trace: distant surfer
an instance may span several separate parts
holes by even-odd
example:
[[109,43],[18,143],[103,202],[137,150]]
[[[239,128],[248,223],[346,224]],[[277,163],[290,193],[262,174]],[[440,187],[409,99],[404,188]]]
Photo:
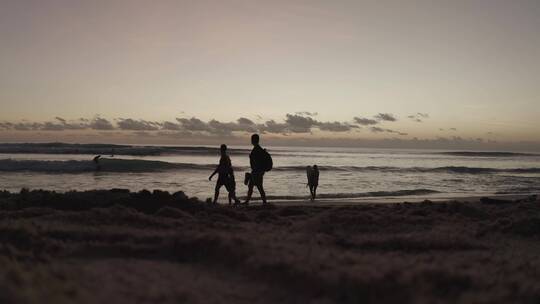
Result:
[[98,155],[93,158],[93,162],[95,163],[95,169],[96,171],[100,171],[101,169],[100,163],[99,161],[101,157],[101,155]]
[[317,165],[312,166],[314,167],[308,166],[307,165],[306,172],[308,182],[307,185],[309,188],[311,196],[311,200],[314,201],[316,197],[316,191],[318,186],[319,178],[319,171]]
[[231,161],[227,153],[227,146],[223,143],[220,148],[221,157],[218,165],[212,174],[210,175],[209,180],[211,180],[214,175],[218,173],[218,179],[216,183],[214,199],[213,203],[217,203],[219,195],[220,189],[224,185],[229,194],[228,195],[229,205],[233,199],[237,205],[240,202],[237,198],[235,192],[236,184],[233,170]]

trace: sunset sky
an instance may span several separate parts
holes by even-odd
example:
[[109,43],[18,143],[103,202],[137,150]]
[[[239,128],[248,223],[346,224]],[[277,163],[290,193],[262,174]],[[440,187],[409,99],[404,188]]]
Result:
[[212,1],[154,1],[0,0],[0,141],[47,141],[162,143],[213,143],[229,137],[238,140],[251,132],[262,132],[282,144],[299,138],[314,146],[360,140],[367,142],[393,141],[396,146],[411,147],[416,139],[425,143],[456,142],[466,147],[511,149],[518,141],[520,149],[540,149],[540,0],[401,1],[297,1],[293,0],[253,1],[230,0]]

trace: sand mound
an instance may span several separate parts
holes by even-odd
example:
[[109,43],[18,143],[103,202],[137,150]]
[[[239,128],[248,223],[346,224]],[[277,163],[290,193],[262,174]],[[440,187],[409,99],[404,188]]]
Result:
[[492,204],[451,202],[445,203],[393,204],[332,207],[296,206],[281,207],[269,206],[229,207],[203,203],[180,192],[173,194],[159,191],[134,193],[117,189],[110,191],[71,192],[65,194],[43,191],[26,191],[16,194],[1,192],[0,197],[0,299],[3,303],[42,303],[44,299],[56,303],[100,303],[104,302],[127,303],[386,303],[531,303],[540,300],[540,202],[528,200]]

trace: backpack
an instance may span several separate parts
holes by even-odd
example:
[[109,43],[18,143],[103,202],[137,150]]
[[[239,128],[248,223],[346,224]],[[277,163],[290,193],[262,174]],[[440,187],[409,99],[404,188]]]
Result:
[[273,161],[271,155],[268,153],[266,149],[263,149],[264,153],[264,171],[267,172],[272,170],[273,166]]

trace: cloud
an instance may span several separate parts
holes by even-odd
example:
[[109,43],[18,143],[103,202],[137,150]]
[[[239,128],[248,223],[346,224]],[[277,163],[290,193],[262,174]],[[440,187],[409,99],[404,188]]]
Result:
[[286,117],[285,122],[288,126],[288,130],[293,133],[310,133],[312,128],[316,126],[318,122],[312,118],[299,115],[286,114]]
[[183,118],[179,118],[175,119],[181,124],[183,130],[188,131],[211,131],[209,127],[206,123],[199,119],[194,117],[190,119]]
[[112,130],[115,128],[114,127],[111,122],[106,119],[98,117],[96,117],[90,121],[88,125],[89,128],[95,130]]
[[397,134],[401,136],[405,136],[409,134],[407,133],[406,133],[390,129],[388,129],[377,127],[371,127],[370,130],[371,132],[376,133],[384,133],[382,132]]
[[82,130],[88,128],[88,124],[82,120],[72,121],[68,121],[60,117],[55,117],[55,121],[49,121],[41,123],[34,122],[34,123],[27,122],[15,123],[4,123],[3,126],[5,129],[21,131],[40,131],[38,130],[47,131],[54,131],[77,130]]
[[421,119],[416,117],[417,116],[411,115],[407,117],[416,122],[422,123],[420,122],[423,122]]
[[56,120],[60,123],[62,128],[56,124],[52,123],[47,123],[46,122],[47,126],[44,126],[45,130],[49,128],[53,128],[55,130],[64,130],[62,129],[71,130],[80,130],[88,128],[88,125],[86,121],[80,119],[77,121],[70,121],[68,122],[67,120],[60,117],[55,117]]
[[304,116],[308,116],[313,117],[318,115],[318,112],[301,111],[299,112],[295,112],[296,115]]
[[234,131],[240,131],[239,125],[235,123],[231,122],[226,123],[218,121],[214,119],[207,123],[210,128],[209,132],[213,134],[218,134],[229,135]]
[[181,125],[179,124],[168,121],[166,121],[161,124],[162,131],[163,130],[167,130],[176,131],[181,130]]
[[371,126],[370,131],[374,133],[385,132],[385,129],[378,127],[372,127]]
[[422,123],[425,119],[429,118],[429,114],[425,113],[422,113],[418,112],[418,113],[412,115],[406,116],[410,119],[416,122]]
[[376,115],[375,114],[374,118],[380,121],[386,121],[393,122],[397,121],[397,119],[393,114],[387,113],[380,113]]
[[378,124],[379,122],[378,120],[365,118],[359,117],[355,117],[353,118],[355,122],[356,123],[363,126],[374,125]]
[[35,123],[18,123],[13,125],[13,129],[19,131],[25,131],[38,130],[41,128],[41,124]]
[[123,130],[140,131],[154,131],[159,130],[160,126],[159,123],[142,120],[135,120],[130,118],[126,119],[119,119],[117,123],[119,129]]
[[338,132],[346,132],[351,130],[355,128],[360,128],[357,126],[344,123],[336,121],[334,122],[319,122],[317,125],[318,128],[323,131]]
[[[6,130],[25,131],[37,131],[42,130],[45,125],[44,123],[34,123],[26,122],[14,123],[8,122],[4,122],[0,124],[0,127]],[[58,127],[52,127],[51,125],[51,129],[58,129]]]
[[52,122],[45,122],[41,128],[41,130],[48,131],[61,131],[65,130],[64,126],[59,124],[56,124]]
[[258,126],[254,122],[249,119],[242,117],[235,122],[223,122],[213,119],[208,122],[205,122],[197,118],[193,117],[189,119],[181,118],[176,118],[179,124],[167,123],[162,123],[162,130],[181,130],[189,132],[204,132],[216,135],[230,135],[234,132],[249,132],[253,133],[259,131]]
[[[234,121],[225,122],[214,119],[204,121],[196,117],[186,118],[176,118],[176,121],[164,121],[160,122],[129,118],[121,118],[111,121],[97,116],[92,119],[81,118],[76,120],[69,120],[56,116],[54,121],[32,123],[25,121],[19,123],[5,122],[0,123],[0,130],[35,131],[93,130],[104,131],[110,131],[114,130],[136,132],[153,132],[164,131],[164,133],[176,133],[213,136],[233,136],[239,133],[265,133],[285,135],[294,134],[310,134],[317,131],[340,133],[347,132],[357,129],[361,129],[361,125],[371,125],[380,123],[379,120],[355,117],[353,122],[339,121],[320,121],[308,115],[317,114],[310,112],[298,112],[305,115],[287,113],[282,121],[277,121],[272,119],[257,123],[247,117],[241,117]],[[405,134],[400,132],[388,129],[374,128],[371,132],[380,132]],[[390,119],[391,114],[380,115],[385,119]]]
[[269,120],[264,123],[265,124],[259,125],[259,129],[261,133],[267,133],[284,134],[288,132],[288,125],[285,123],[278,123],[273,120]]
[[238,124],[243,125],[254,125],[255,123],[249,119],[247,118],[241,117],[237,120]]
[[247,118],[241,117],[237,120],[238,125],[240,126],[240,130],[247,132],[254,133],[258,131],[257,125],[254,122]]
[[446,129],[442,128],[439,128],[439,131],[450,131],[457,132],[457,128],[450,128]]
[[31,131],[40,130],[44,127],[42,123],[37,123],[21,122],[17,123],[7,122],[3,122],[1,123],[0,124],[0,128],[4,129],[5,130],[26,131]]
[[0,123],[0,128],[7,130],[9,130],[13,128],[13,123],[7,122],[4,122]]

